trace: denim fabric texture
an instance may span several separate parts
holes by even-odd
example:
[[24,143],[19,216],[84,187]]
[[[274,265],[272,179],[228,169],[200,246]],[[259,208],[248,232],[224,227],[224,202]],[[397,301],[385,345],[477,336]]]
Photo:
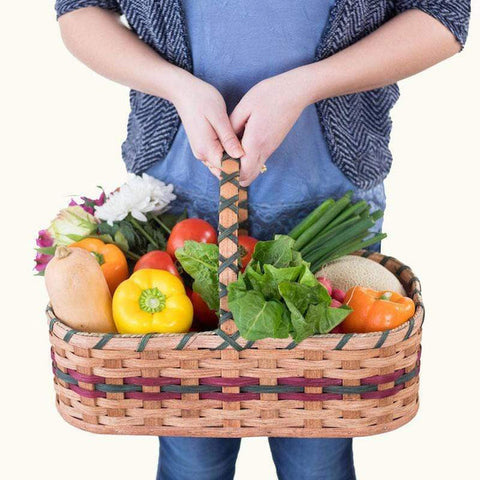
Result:
[[[242,0],[243,10],[239,11],[237,0],[223,0],[220,9],[217,2],[200,2],[196,0],[182,0],[184,9],[195,75],[217,88],[224,98],[230,112],[249,89],[261,81],[289,69],[314,61],[315,50],[327,24],[334,1],[299,0],[293,3],[288,0]],[[258,239],[271,239],[275,233],[287,233],[305,216],[327,197],[339,197],[349,190],[355,191],[356,199],[366,199],[374,209],[385,209],[385,197],[382,183],[367,190],[357,189],[332,161],[314,104],[306,108],[282,144],[267,161],[268,171],[256,179],[249,188],[250,233]],[[194,157],[184,129],[181,125],[166,157],[148,169],[147,173],[168,183],[174,184],[178,198],[173,207],[175,214],[186,208],[190,217],[201,217],[216,225],[219,196],[218,179],[212,175],[206,166]],[[265,29],[266,18],[271,19],[271,25]]]
[[[279,480],[355,480],[352,445],[352,439],[319,439],[269,438],[269,445]],[[157,476],[157,480],[233,480],[235,472],[235,464],[240,446],[240,439],[224,438],[197,438],[163,437],[160,440],[160,452]]]
[[[388,147],[391,127],[389,112],[399,97],[398,86],[393,85],[366,92],[327,99],[317,104],[319,118],[333,161],[354,185],[362,189],[368,189],[381,183],[390,170],[392,158]],[[433,16],[450,29],[462,46],[466,40],[470,10],[470,0],[337,0],[329,19],[325,32],[316,49],[315,60],[322,59],[354,43],[380,26],[398,13],[410,9],[419,9]],[[56,8],[58,17],[79,8],[94,6],[112,10],[125,15],[126,20],[139,37],[169,61],[189,71],[193,71],[192,55],[181,0],[56,0]],[[166,100],[134,91],[130,93],[131,113],[129,118],[127,138],[122,147],[123,157],[129,171],[142,173],[167,155],[180,125],[180,121],[174,106]]]

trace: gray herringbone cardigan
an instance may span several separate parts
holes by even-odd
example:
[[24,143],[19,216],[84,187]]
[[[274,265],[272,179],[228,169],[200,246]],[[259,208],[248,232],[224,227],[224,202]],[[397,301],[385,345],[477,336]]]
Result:
[[[391,128],[390,111],[399,96],[397,84],[365,92],[327,99],[316,105],[333,160],[351,182],[360,188],[367,189],[381,182],[389,172],[392,158],[388,147]],[[338,0],[330,15],[330,20],[316,53],[316,59],[321,60],[356,42],[402,11],[414,8],[419,9],[433,16],[449,28],[463,46],[466,40],[470,10],[470,0]],[[139,37],[169,61],[192,72],[192,62],[185,22],[180,0],[56,0],[57,16],[82,7],[95,6],[116,11],[124,14],[129,24]],[[130,94],[131,111],[128,124],[128,134],[122,148],[123,157],[129,170],[140,174],[167,154],[180,124],[174,105],[163,99],[132,90]]]

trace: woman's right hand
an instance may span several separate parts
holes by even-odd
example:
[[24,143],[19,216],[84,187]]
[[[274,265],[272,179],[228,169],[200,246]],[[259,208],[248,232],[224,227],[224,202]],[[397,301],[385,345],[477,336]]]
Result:
[[205,163],[216,176],[220,176],[221,159],[225,150],[231,157],[238,158],[243,157],[244,153],[240,142],[232,127],[227,111],[225,102],[221,94],[216,88],[191,74],[187,73],[183,81],[178,86],[178,94],[172,99],[184,126],[193,153],[196,158]]

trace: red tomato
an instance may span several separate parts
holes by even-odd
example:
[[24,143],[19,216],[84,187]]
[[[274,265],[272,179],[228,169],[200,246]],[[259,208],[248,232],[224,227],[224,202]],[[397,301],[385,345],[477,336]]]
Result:
[[198,293],[191,290],[187,288],[187,295],[190,299],[192,303],[194,310],[194,319],[204,326],[212,328],[216,328],[218,325],[218,317],[215,311],[210,309],[206,303]]
[[168,271],[180,279],[182,279],[173,261],[171,256],[166,252],[158,250],[154,250],[149,252],[141,257],[136,263],[134,268],[134,272],[141,269],[148,269],[148,268]]
[[217,234],[214,228],[207,222],[203,220],[195,218],[189,218],[191,219],[186,219],[176,224],[172,230],[167,243],[167,253],[173,258],[175,258],[175,251],[179,248],[183,247],[185,240],[191,240],[203,243],[217,243]]
[[242,257],[241,258],[241,271],[243,272],[250,261],[255,248],[255,246],[258,240],[250,236],[246,235],[239,235],[238,240],[239,245],[241,248]]

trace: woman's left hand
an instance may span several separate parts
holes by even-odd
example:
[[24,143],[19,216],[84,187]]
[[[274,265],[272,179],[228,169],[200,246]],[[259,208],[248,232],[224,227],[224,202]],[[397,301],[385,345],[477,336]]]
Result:
[[244,186],[249,186],[259,174],[266,161],[270,156],[281,144],[297,120],[304,109],[308,105],[308,101],[302,90],[301,83],[294,70],[262,81],[250,89],[235,108],[230,117],[232,125],[239,138],[243,131],[242,146],[245,154],[241,159],[240,184]]

